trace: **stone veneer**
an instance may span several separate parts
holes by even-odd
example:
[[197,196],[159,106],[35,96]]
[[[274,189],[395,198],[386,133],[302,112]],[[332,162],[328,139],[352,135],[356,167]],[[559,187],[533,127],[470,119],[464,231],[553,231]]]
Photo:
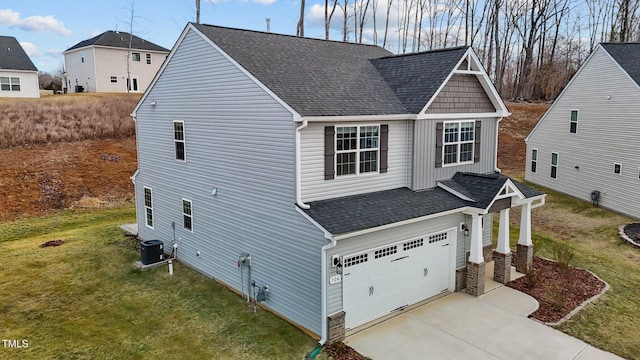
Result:
[[494,269],[494,273],[493,280],[499,283],[505,284],[510,281],[511,269],[511,253],[505,254],[495,251],[493,251]]
[[346,313],[343,311],[338,312],[327,317],[328,325],[328,335],[327,344],[331,344],[345,339],[345,317]]
[[467,266],[466,287],[465,292],[472,295],[477,296],[484,294],[485,282],[485,262],[478,264],[471,262],[467,262]]
[[528,269],[532,266],[533,258],[533,253],[534,245],[528,245],[530,246],[525,245],[517,244],[516,261],[516,270],[521,273],[526,273]]
[[457,292],[462,290],[465,289],[466,285],[466,275],[467,271],[466,267],[464,268],[456,269],[455,276],[456,276],[455,281],[455,291]]

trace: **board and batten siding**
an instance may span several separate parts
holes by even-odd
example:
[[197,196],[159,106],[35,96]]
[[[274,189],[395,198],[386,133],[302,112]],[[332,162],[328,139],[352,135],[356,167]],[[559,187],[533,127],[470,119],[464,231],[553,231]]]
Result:
[[[302,199],[306,202],[392,189],[403,187],[410,187],[411,167],[412,157],[411,152],[413,132],[413,121],[379,121],[370,123],[366,122],[356,124],[328,123],[311,123],[301,131],[301,155]],[[338,176],[330,180],[325,180],[324,165],[324,126],[382,125],[386,123],[389,127],[388,138],[388,169],[386,173],[372,173],[353,175]]]
[[[144,239],[159,239],[164,242],[166,253],[170,251],[174,235],[178,245],[178,260],[240,292],[248,290],[248,270],[244,270],[244,285],[237,263],[242,253],[252,254],[251,278],[259,286],[269,286],[270,291],[264,305],[292,321],[319,335],[321,331],[321,247],[326,243],[323,233],[295,210],[295,125],[292,114],[193,30],[189,30],[137,112],[137,131],[139,172],[135,181],[139,235]],[[173,121],[184,121],[186,161],[176,161],[174,151]],[[154,229],[146,226],[143,187],[153,189]],[[182,198],[192,201],[192,232],[182,228]]]
[[[477,119],[461,118],[459,119],[436,120],[428,119],[430,120],[421,119],[415,121],[414,132],[414,141],[413,190],[419,190],[434,187],[439,180],[449,179],[454,176],[456,172],[463,172],[486,173],[495,171],[496,147],[496,142],[497,118],[483,118]],[[470,164],[436,167],[435,165],[436,151],[436,124],[440,122],[453,121],[464,121],[472,120],[481,121],[480,155],[479,162],[470,163]]]
[[[586,201],[591,201],[591,191],[600,191],[600,206],[635,217],[640,219],[640,144],[638,140],[638,126],[640,122],[640,89],[608,54],[599,46],[591,57],[544,116],[528,138],[525,179],[529,181]],[[570,133],[570,110],[579,110],[577,133]],[[552,152],[559,153],[557,179],[550,177]],[[538,149],[536,174],[531,171],[531,149]],[[622,174],[614,174],[614,163],[622,163]]]

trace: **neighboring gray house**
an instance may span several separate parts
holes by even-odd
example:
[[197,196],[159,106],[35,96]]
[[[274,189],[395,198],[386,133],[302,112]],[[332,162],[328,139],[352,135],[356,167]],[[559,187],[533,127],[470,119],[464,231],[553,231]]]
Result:
[[68,92],[145,92],[158,70],[162,65],[168,54],[169,50],[139,37],[120,31],[106,31],[94,37],[80,42],[64,51],[66,71],[64,85]]
[[0,36],[0,97],[25,98],[40,98],[38,76],[38,70],[17,40],[13,37],[5,36]]
[[640,144],[638,140],[640,119],[640,43],[603,43],[598,46],[575,75],[525,140],[527,144],[526,180],[639,219],[640,217]]
[[543,202],[544,195],[496,172],[498,121],[509,114],[472,49],[464,47],[396,56],[379,47],[313,39],[188,23],[162,68],[133,111],[137,132],[139,168],[134,175],[139,233],[142,239],[162,239],[169,250],[173,240],[178,244],[178,260],[244,294],[253,280],[258,295],[268,288],[263,305],[325,342],[338,340],[354,329],[439,294],[462,289],[476,295],[484,293],[484,261],[490,261],[492,212],[500,212],[496,279],[508,282],[510,262],[508,209],[522,206],[519,269],[532,260],[530,209]]

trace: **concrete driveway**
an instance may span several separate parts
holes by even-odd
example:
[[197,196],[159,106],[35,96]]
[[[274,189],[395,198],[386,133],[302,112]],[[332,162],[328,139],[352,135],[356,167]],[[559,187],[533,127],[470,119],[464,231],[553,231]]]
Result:
[[462,293],[454,293],[419,307],[347,337],[344,342],[362,354],[375,360],[430,359],[575,359],[582,360],[599,359],[622,359],[614,355],[595,348],[584,342],[526,317],[538,308],[537,301],[528,295],[504,286],[497,286],[478,298]]

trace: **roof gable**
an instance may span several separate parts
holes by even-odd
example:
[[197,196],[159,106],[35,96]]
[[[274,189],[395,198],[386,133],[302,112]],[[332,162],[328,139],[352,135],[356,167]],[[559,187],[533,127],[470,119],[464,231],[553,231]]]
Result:
[[601,45],[631,78],[640,86],[640,43],[602,43]]
[[28,71],[36,71],[38,70],[15,37],[4,36],[0,36],[0,69],[4,69]]
[[[99,46],[129,49],[130,34],[125,32],[109,30],[89,39],[80,42],[64,51],[67,52],[77,49],[90,46]],[[131,38],[131,48],[138,50],[158,51],[163,52],[169,52],[169,50],[134,35]]]

